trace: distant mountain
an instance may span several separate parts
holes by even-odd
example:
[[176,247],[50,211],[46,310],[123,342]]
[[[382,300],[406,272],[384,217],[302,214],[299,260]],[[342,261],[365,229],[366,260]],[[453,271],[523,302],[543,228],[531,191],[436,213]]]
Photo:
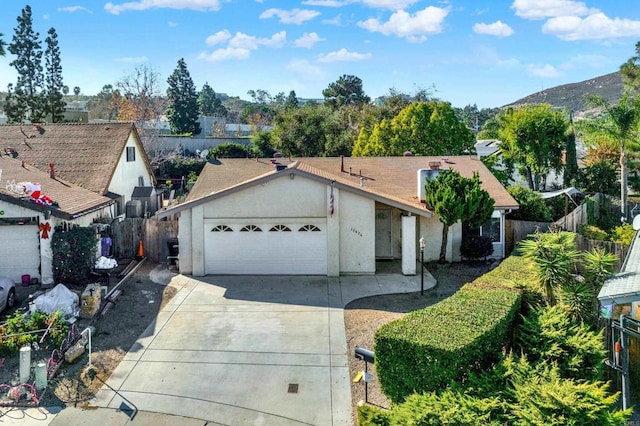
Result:
[[615,103],[621,98],[623,91],[623,85],[619,71],[580,82],[562,85],[544,90],[525,97],[503,107],[516,106],[530,104],[548,103],[556,107],[563,107],[574,113],[574,116],[579,116],[585,111],[589,109],[585,102],[585,96],[588,94],[595,94],[604,97],[609,103]]

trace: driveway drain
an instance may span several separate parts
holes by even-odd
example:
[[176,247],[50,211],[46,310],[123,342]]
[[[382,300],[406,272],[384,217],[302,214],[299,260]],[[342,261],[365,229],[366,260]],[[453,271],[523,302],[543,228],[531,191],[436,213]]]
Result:
[[292,393],[297,394],[298,392],[299,385],[294,383],[290,383],[288,386],[288,393]]

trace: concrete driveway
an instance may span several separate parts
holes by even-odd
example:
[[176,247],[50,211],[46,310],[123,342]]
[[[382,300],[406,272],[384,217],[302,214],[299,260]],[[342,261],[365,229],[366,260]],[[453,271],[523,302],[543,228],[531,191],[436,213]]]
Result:
[[[369,295],[415,291],[420,289],[419,277],[405,277],[401,275],[382,275],[332,278],[305,276],[214,276],[199,278],[177,275],[172,282],[181,289],[130,350],[107,382],[117,393],[105,386],[91,405],[102,408],[96,410],[62,409],[50,424],[125,424],[129,422],[126,412],[136,407],[138,411],[133,424],[198,424],[257,425],[351,425],[351,400],[348,358],[343,313],[343,307],[351,300]],[[428,275],[425,288],[435,285],[435,280]]]

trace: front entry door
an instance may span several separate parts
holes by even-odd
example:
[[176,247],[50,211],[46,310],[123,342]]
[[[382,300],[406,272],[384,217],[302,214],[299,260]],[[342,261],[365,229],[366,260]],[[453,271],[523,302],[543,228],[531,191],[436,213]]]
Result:
[[376,258],[393,258],[391,223],[392,216],[391,214],[391,210],[376,210],[375,214],[376,216],[375,225],[375,252]]

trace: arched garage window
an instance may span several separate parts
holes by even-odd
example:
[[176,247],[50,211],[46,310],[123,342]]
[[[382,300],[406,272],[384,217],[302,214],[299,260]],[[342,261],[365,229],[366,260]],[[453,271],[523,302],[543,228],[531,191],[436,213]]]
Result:
[[215,226],[211,231],[212,232],[233,232],[233,229],[226,225],[217,225],[219,226]]
[[303,225],[299,230],[299,232],[319,232],[320,230],[317,226],[313,225]]
[[240,232],[262,232],[262,229],[259,227],[255,225],[247,225],[240,229]]
[[284,225],[275,225],[268,231],[273,232],[291,232],[291,230],[288,226]]

